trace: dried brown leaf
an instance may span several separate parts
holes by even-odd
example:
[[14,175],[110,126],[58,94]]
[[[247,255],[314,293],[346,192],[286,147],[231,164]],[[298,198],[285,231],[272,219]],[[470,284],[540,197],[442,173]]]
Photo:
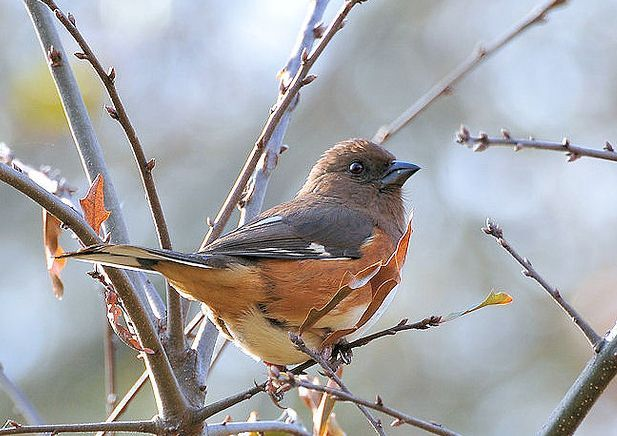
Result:
[[85,197],[79,200],[79,201],[84,213],[84,217],[97,234],[99,234],[102,223],[108,219],[111,214],[111,211],[106,210],[104,202],[104,181],[103,176],[99,173],[92,183]]
[[322,347],[337,343],[342,338],[353,333],[369,321],[378,310],[392,290],[399,284],[401,279],[400,272],[405,261],[406,256],[412,231],[412,223],[410,219],[405,233],[398,242],[396,250],[391,255],[385,264],[381,265],[369,278],[368,283],[371,287],[372,299],[367,308],[358,321],[353,327],[332,332],[322,343]]
[[143,347],[136,335],[126,326],[120,323],[121,318],[127,319],[117,294],[113,289],[106,289],[105,301],[107,308],[107,315],[109,323],[116,334],[125,344],[137,351],[146,353],[147,354],[154,354],[153,350],[147,347]]
[[45,210],[43,210],[43,239],[48,272],[52,283],[52,287],[54,294],[57,299],[62,299],[63,295],[64,287],[60,277],[60,273],[64,267],[67,259],[58,259],[55,257],[65,253],[59,243],[59,237],[62,231],[61,222],[54,216]]

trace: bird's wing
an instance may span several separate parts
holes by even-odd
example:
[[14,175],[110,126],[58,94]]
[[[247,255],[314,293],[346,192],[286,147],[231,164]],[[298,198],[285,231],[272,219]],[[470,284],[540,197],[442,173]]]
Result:
[[310,207],[296,208],[289,210],[270,210],[254,220],[224,236],[204,248],[200,253],[265,258],[292,259],[318,259],[357,258],[361,257],[361,246],[371,237],[373,230],[373,222],[366,214],[340,206],[322,207]]

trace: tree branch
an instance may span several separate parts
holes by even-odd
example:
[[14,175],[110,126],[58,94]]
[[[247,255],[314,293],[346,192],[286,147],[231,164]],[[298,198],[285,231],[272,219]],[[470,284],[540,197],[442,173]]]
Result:
[[[104,231],[110,233],[112,243],[129,243],[128,233],[118,198],[93,127],[68,60],[52,18],[46,6],[36,0],[24,0],[38,37],[51,74],[57,88],[74,141],[82,162],[82,166],[90,184],[99,173],[105,179],[105,205],[112,212],[109,218],[103,226]],[[164,305],[154,287],[145,277],[144,273],[130,272],[129,276],[137,292],[147,297],[142,299],[146,302],[152,316],[162,318],[164,313]],[[54,62],[49,58],[53,54]]]
[[325,32],[319,43],[310,54],[306,54],[306,59],[302,59],[301,66],[285,91],[283,97],[279,99],[273,108],[256,142],[231,190],[223,204],[201,246],[203,248],[219,236],[223,232],[225,225],[242,196],[242,192],[256,167],[267,144],[270,140],[276,128],[287,109],[294,100],[300,89],[312,81],[315,76],[308,76],[309,71],[333,37],[341,29],[343,21],[355,5],[361,2],[361,0],[346,0],[343,6]]
[[[344,392],[352,396],[351,392],[322,355],[306,346],[306,345],[300,336],[290,333],[289,335],[290,339],[298,349],[304,353],[321,366],[324,371],[326,376],[335,382],[340,388]],[[381,421],[375,418],[364,405],[356,403],[357,406],[364,415],[374,429],[377,434],[385,436],[385,433]]]
[[411,416],[392,408],[385,406],[379,396],[376,402],[372,402],[355,396],[343,390],[315,384],[294,377],[291,383],[296,386],[325,393],[334,397],[336,400],[349,402],[384,413],[396,419],[391,425],[395,427],[404,423],[424,430],[430,433],[445,436],[460,436],[459,434],[446,428],[439,424],[422,420]]
[[461,126],[456,135],[456,142],[467,145],[476,152],[484,151],[493,146],[500,146],[513,147],[514,151],[518,151],[522,149],[535,149],[562,152],[566,153],[569,162],[575,161],[581,157],[589,157],[617,162],[617,154],[610,143],[606,142],[603,150],[592,149],[572,144],[569,139],[565,138],[560,142],[538,140],[534,138],[525,139],[515,138],[511,138],[509,131],[502,129],[501,131],[502,137],[489,137],[486,133],[481,132],[476,136],[472,136],[469,131],[465,126]]
[[367,345],[369,343],[375,340],[386,336],[390,336],[402,331],[413,330],[425,330],[440,325],[442,317],[440,316],[432,316],[408,325],[408,319],[401,320],[397,325],[360,338],[348,343],[341,348],[352,350],[351,349]]
[[617,326],[616,324],[601,343],[599,352],[588,363],[548,419],[538,434],[545,436],[564,436],[573,434],[611,381],[617,374]]
[[[397,325],[379,332],[360,338],[341,347],[344,350],[349,350],[363,346],[374,340],[384,337],[393,335],[401,331],[416,329],[424,330],[439,323],[441,318],[437,316],[432,316],[415,323],[407,324],[407,320],[403,320]],[[204,420],[213,415],[234,405],[249,399],[260,392],[264,392],[266,386],[266,382],[262,383],[244,391],[207,405],[195,412],[195,421]],[[318,363],[311,359],[295,367],[288,372],[298,375],[303,373],[303,372]]]
[[[87,60],[93,68],[103,84],[112,102],[113,107],[106,107],[107,111],[111,117],[119,122],[129,142],[138,168],[161,248],[168,249],[172,248],[170,236],[152,173],[155,163],[154,159],[148,161],[136,131],[131,122],[115,85],[116,72],[113,67],[106,71],[74,23],[74,17],[72,21],[61,11],[53,0],[41,0],[53,11],[58,19],[75,40],[83,52],[76,57]],[[176,354],[184,352],[183,320],[179,294],[167,283],[167,332],[170,347]]]
[[14,405],[16,410],[24,417],[27,423],[34,425],[38,425],[43,423],[43,421],[37,410],[20,388],[8,377],[4,371],[3,365],[0,362],[0,390],[3,390],[8,396]]
[[[119,418],[124,412],[130,403],[145,384],[148,379],[148,372],[144,371],[127,392],[124,396],[117,404],[113,411],[106,417],[106,422],[112,422]],[[190,336],[204,318],[206,316],[200,311],[186,326],[184,332],[185,335]],[[103,432],[99,432],[96,436],[103,436]]]
[[562,296],[558,289],[553,287],[537,272],[528,259],[521,256],[504,238],[502,229],[495,223],[491,220],[487,218],[486,226],[482,229],[484,233],[495,238],[498,243],[524,268],[522,274],[536,281],[553,299],[564,311],[570,318],[585,336],[588,341],[594,348],[598,346],[602,339],[584,319]]
[[258,421],[256,422],[232,422],[215,425],[208,425],[208,436],[223,436],[241,434],[266,434],[266,432],[283,433],[300,436],[312,436],[312,434],[303,429],[297,424],[289,423],[278,421]]
[[487,44],[480,43],[469,56],[429,90],[393,121],[389,124],[382,126],[373,137],[372,141],[378,144],[382,144],[410,122],[436,100],[443,95],[449,94],[457,83],[480,64],[506,45],[519,35],[536,24],[545,22],[547,13],[556,7],[564,4],[567,0],[548,0],[540,4],[533,9],[510,29],[506,32]]
[[[295,101],[286,109],[266,145],[257,168],[254,173],[245,196],[241,201],[241,224],[253,219],[261,212],[267,188],[272,174],[278,163],[279,155],[287,149],[282,143],[291,119],[291,113],[295,108],[299,97],[299,93],[295,96]],[[302,52],[310,53],[315,41],[320,38],[323,28],[319,25],[330,0],[315,0],[310,2],[305,21],[301,27],[297,40],[287,63],[279,74],[280,78],[278,101],[284,98],[286,89],[289,87],[291,79],[296,75],[302,64]]]
[[[137,328],[137,332],[142,345],[153,350],[154,354],[143,354],[147,366],[151,374],[157,405],[165,418],[177,418],[177,414],[182,408],[186,408],[186,402],[175,377],[158,335],[157,329],[131,284],[125,272],[114,268],[103,268],[116,289],[132,322]],[[5,164],[0,163],[0,180],[15,188],[36,202],[72,230],[84,245],[93,245],[103,242],[79,213],[65,204],[57,197],[50,193],[23,174]]]
[[57,434],[60,433],[76,433],[102,431],[113,431],[139,433],[157,434],[159,427],[155,421],[137,421],[115,422],[111,423],[105,422],[90,423],[70,424],[57,424],[47,425],[25,426],[17,425],[16,427],[13,422],[7,422],[10,426],[5,425],[0,431],[0,435],[47,433]]

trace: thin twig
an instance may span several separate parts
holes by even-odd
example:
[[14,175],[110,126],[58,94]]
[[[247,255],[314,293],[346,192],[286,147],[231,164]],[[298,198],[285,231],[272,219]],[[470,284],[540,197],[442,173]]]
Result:
[[113,410],[117,401],[116,387],[115,356],[115,346],[113,341],[114,333],[110,324],[105,319],[104,348],[105,385],[105,395],[106,413],[109,415]]
[[395,421],[390,425],[397,426],[405,423],[424,430],[430,433],[445,436],[459,436],[459,434],[446,428],[439,424],[419,419],[384,405],[379,396],[375,403],[355,396],[343,390],[314,384],[304,380],[294,377],[292,382],[295,386],[325,393],[332,396],[339,401],[351,402],[358,405],[378,411],[395,418]]
[[1,363],[0,364],[0,389],[6,393],[19,413],[23,416],[28,424],[37,425],[44,423],[42,419],[34,405],[30,401],[22,390],[7,376]]
[[[103,231],[110,234],[110,242],[115,243],[129,243],[129,238],[120,202],[118,198],[101,149],[78,86],[51,14],[46,6],[37,0],[24,0],[38,37],[51,74],[57,88],[76,147],[81,159],[83,169],[90,184],[100,174],[105,180],[105,207],[113,213],[103,225]],[[146,279],[144,274],[139,272],[129,272],[129,277],[140,297],[149,311],[151,316],[162,318],[164,313],[164,305],[159,295],[151,282]],[[53,56],[54,60],[49,59]]]
[[542,3],[533,8],[530,12],[506,32],[487,44],[479,44],[467,58],[450,72],[393,121],[389,124],[381,127],[373,137],[373,142],[381,144],[405,126],[442,95],[450,94],[454,86],[471,71],[523,32],[536,24],[545,22],[547,13],[556,7],[564,4],[567,0],[550,0]]
[[227,197],[202,243],[201,248],[206,246],[221,234],[234,209],[240,200],[244,189],[258,163],[267,143],[271,138],[277,126],[287,109],[294,100],[300,89],[312,81],[314,77],[307,74],[333,37],[341,28],[344,20],[354,6],[362,0],[346,0],[343,6],[323,35],[319,43],[303,61],[298,71],[284,93],[283,98],[279,99],[273,108],[258,138],[230,192]]
[[[105,422],[113,422],[120,417],[123,412],[125,411],[129,404],[145,384],[148,379],[149,379],[147,371],[144,371],[121,400],[117,403],[114,409],[109,414]],[[105,433],[101,432],[96,435],[101,436]]]
[[62,433],[77,433],[101,431],[112,431],[157,434],[159,429],[156,421],[150,420],[138,421],[115,422],[111,423],[105,422],[90,423],[70,424],[58,424],[46,425],[26,426],[14,425],[18,423],[8,422],[0,431],[0,435],[24,434],[41,433],[51,433],[55,434]]
[[592,357],[558,405],[554,410],[538,434],[542,436],[566,436],[575,434],[576,430],[609,384],[617,374],[617,323],[605,337],[599,348],[598,354]]
[[[341,390],[352,396],[351,392],[342,381],[323,356],[317,352],[309,348],[304,342],[300,336],[290,333],[289,335],[290,339],[299,350],[303,352],[313,360],[319,364],[325,372],[326,376],[338,384]],[[376,432],[379,435],[385,436],[385,432],[380,420],[376,419],[369,411],[365,405],[357,403],[355,404],[365,416]]]
[[511,147],[516,151],[523,149],[535,149],[562,152],[566,153],[569,163],[583,157],[589,157],[617,162],[617,153],[609,142],[605,143],[603,150],[592,149],[572,144],[568,138],[564,138],[561,142],[540,140],[533,138],[524,139],[520,138],[512,138],[508,130],[502,129],[500,137],[491,137],[482,131],[476,136],[472,136],[469,131],[465,126],[461,126],[456,135],[456,142],[467,145],[476,152],[484,151],[493,146],[502,146]]
[[234,422],[212,425],[208,425],[207,430],[208,436],[224,436],[240,434],[258,434],[283,433],[291,435],[304,436],[312,436],[312,433],[308,432],[297,424],[278,421],[257,421],[255,422]]
[[[159,337],[157,329],[141,301],[135,292],[125,272],[114,268],[104,268],[105,272],[116,289],[133,324],[138,327],[138,335],[142,345],[153,350],[154,354],[142,353],[151,371],[157,404],[165,416],[170,410],[186,407],[186,401],[181,391]],[[91,245],[98,244],[103,242],[81,215],[64,203],[57,197],[50,193],[23,174],[5,164],[0,163],[0,180],[15,188],[33,200],[57,218],[76,234],[84,245]]]
[[415,323],[409,324],[407,319],[401,320],[397,325],[360,338],[341,346],[344,349],[349,349],[349,350],[366,345],[371,342],[382,337],[394,335],[399,332],[409,330],[424,330],[440,325],[441,320],[441,316],[431,316]]
[[[156,230],[160,246],[165,249],[172,249],[171,240],[161,204],[152,173],[154,166],[154,160],[147,159],[139,138],[136,131],[131,122],[115,85],[116,72],[113,67],[106,71],[85,39],[74,23],[61,11],[53,0],[42,0],[55,14],[58,19],[75,40],[82,51],[78,57],[89,62],[102,82],[114,106],[106,108],[110,116],[119,122],[130,144],[140,175]],[[167,333],[171,347],[179,353],[184,350],[183,321],[179,294],[167,283]]]
[[[240,211],[241,215],[240,225],[251,220],[259,214],[262,208],[266,192],[272,173],[277,166],[279,157],[287,148],[283,142],[291,117],[291,113],[295,109],[299,96],[299,92],[295,100],[284,112],[271,137],[267,142],[259,164],[253,175],[242,199]],[[330,0],[316,0],[309,3],[306,19],[302,25],[295,44],[287,63],[279,73],[279,101],[283,98],[292,78],[296,75],[302,64],[302,54],[310,52],[315,41],[321,37],[323,29],[320,23]]]
[[495,238],[498,243],[523,267],[522,274],[536,281],[553,299],[566,313],[585,336],[588,341],[594,348],[600,345],[602,339],[594,330],[591,326],[562,296],[559,290],[550,285],[535,269],[527,258],[522,257],[509,243],[503,236],[503,230],[495,223],[491,219],[487,219],[486,226],[482,229],[484,233]]

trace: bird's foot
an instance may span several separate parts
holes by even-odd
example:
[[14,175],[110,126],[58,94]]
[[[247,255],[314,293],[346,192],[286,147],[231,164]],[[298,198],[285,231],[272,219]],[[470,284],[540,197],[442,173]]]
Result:
[[348,343],[345,339],[341,339],[338,343],[333,346],[330,359],[331,363],[340,363],[348,365],[352,362],[353,352]]
[[285,392],[289,391],[293,387],[290,382],[289,376],[287,374],[287,367],[280,365],[272,364],[268,362],[263,362],[266,364],[268,371],[268,378],[265,389],[268,394],[276,406],[285,409],[278,403],[283,399]]

